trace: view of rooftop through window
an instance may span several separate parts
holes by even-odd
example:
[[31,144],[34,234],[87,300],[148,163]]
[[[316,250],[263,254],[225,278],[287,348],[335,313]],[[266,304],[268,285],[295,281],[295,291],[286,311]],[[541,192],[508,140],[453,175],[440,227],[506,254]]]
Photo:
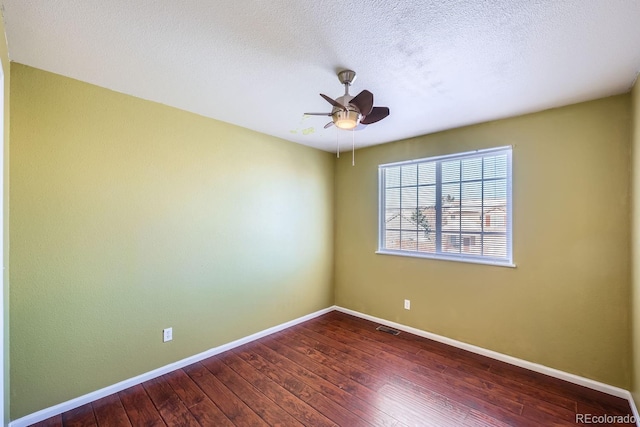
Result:
[[380,167],[381,189],[381,235],[379,252],[413,252],[417,254],[474,257],[510,263],[511,258],[509,201],[510,195],[510,148],[495,151],[470,153]]

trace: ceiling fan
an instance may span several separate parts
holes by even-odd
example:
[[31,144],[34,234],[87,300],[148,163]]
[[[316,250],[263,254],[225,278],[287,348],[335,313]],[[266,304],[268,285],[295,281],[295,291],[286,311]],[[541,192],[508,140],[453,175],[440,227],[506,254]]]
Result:
[[337,75],[340,83],[344,85],[345,89],[344,95],[335,99],[335,100],[324,94],[319,95],[333,106],[331,113],[305,113],[306,115],[315,116],[328,116],[333,119],[324,126],[325,129],[334,125],[340,129],[349,130],[353,130],[362,125],[367,125],[378,122],[389,115],[389,107],[373,107],[373,94],[367,90],[363,90],[355,97],[349,94],[349,86],[356,80],[356,73],[351,70],[342,70]]

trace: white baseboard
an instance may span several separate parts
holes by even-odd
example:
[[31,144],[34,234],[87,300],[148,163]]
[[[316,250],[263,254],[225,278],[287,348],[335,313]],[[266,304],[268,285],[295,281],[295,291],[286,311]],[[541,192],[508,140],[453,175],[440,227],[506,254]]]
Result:
[[631,392],[627,392],[628,394],[627,398],[629,402],[636,424],[637,427],[640,427],[640,416],[634,400],[633,396]]
[[618,397],[629,400],[630,392],[624,389],[549,367],[483,348],[429,332],[365,314],[338,306],[336,305],[335,310],[378,323],[393,327],[393,328],[449,345],[507,363],[563,380]]
[[134,377],[84,395],[28,415],[10,422],[8,427],[25,427],[99,399],[184,367],[266,336],[283,330],[298,324],[335,310],[335,305],[315,312],[256,333],[251,335],[211,349]]

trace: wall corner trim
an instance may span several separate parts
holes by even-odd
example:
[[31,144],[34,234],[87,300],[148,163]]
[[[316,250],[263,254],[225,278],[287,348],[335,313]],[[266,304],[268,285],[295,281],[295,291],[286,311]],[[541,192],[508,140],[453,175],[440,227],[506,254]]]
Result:
[[510,364],[553,377],[572,383],[628,400],[636,416],[637,410],[629,391],[618,387],[599,382],[594,380],[528,361],[473,345],[415,328],[345,308],[336,305],[335,310],[377,323],[381,323],[387,326],[429,339]]
[[640,427],[640,416],[632,394],[631,392],[627,392],[628,394],[627,398],[629,402],[632,412],[636,422],[636,427]]
[[326,308],[258,332],[231,342],[218,346],[197,354],[134,377],[103,388],[84,395],[25,416],[10,422],[8,427],[26,427],[33,424],[115,393],[189,365],[264,337],[336,310],[336,305]]

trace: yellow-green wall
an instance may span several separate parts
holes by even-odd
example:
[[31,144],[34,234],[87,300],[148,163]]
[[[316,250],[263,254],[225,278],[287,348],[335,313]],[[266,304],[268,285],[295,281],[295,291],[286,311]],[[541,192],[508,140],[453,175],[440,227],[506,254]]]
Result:
[[[336,249],[335,256],[336,304],[506,354],[625,388],[630,385],[629,231],[630,151],[630,98],[628,94],[523,116],[449,131],[363,149],[356,152],[356,166],[352,167],[348,158],[339,159],[336,168]],[[374,254],[377,247],[378,214],[377,169],[378,164],[513,144],[513,255],[518,268],[512,268]],[[403,310],[403,299],[411,299],[411,311]]]
[[[11,274],[11,415],[14,419],[331,305],[333,301],[333,214],[334,162],[331,154],[14,63],[11,68],[11,188],[10,200]],[[161,331],[173,326],[173,342],[162,344]]]
[[636,81],[631,93],[632,111],[632,197],[631,219],[632,223],[631,244],[631,259],[632,273],[631,288],[632,296],[631,300],[632,322],[631,330],[632,352],[632,386],[631,390],[636,404],[640,404],[640,82]]
[[4,396],[4,424],[7,424],[9,420],[9,397],[10,393],[9,380],[9,287],[9,247],[8,243],[9,215],[8,209],[9,203],[9,193],[8,189],[9,177],[9,163],[10,101],[10,64],[5,33],[4,18],[0,18],[0,59],[4,84],[3,101],[3,145],[2,149],[3,157],[2,185],[3,193],[2,197],[3,201],[2,242],[2,262],[4,267],[3,276],[4,285],[2,290],[3,320],[4,370],[3,384]]

